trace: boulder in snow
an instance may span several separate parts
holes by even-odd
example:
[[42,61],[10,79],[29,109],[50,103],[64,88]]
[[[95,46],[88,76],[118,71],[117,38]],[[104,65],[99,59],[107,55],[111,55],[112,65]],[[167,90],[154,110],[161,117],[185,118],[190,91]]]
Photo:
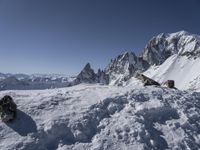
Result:
[[163,84],[170,88],[175,88],[175,84],[174,80],[168,80]]
[[11,96],[6,95],[6,96],[3,97],[0,101],[0,116],[2,121],[4,122],[8,122],[13,120],[14,118],[15,120],[16,114],[17,106],[14,102]]

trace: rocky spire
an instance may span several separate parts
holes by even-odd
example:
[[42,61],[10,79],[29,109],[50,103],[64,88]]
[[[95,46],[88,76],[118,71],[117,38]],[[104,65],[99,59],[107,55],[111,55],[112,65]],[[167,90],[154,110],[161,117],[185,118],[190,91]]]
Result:
[[75,78],[74,84],[85,83],[94,83],[98,81],[96,81],[97,77],[97,76],[92,68],[91,69],[90,63],[87,63],[83,69],[79,74],[76,79]]

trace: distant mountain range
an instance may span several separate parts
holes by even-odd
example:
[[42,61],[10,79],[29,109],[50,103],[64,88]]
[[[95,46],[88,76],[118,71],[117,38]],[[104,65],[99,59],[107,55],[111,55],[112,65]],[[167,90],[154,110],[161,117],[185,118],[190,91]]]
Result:
[[200,36],[184,31],[173,33],[162,33],[154,37],[148,42],[143,51],[141,55],[137,56],[134,52],[126,52],[122,54],[111,60],[111,62],[103,69],[99,69],[96,74],[89,63],[82,70],[77,76],[47,75],[40,75],[10,74],[4,74],[0,73],[0,90],[13,89],[39,89],[54,88],[70,86],[76,85],[82,83],[95,83],[115,85],[121,86],[129,84],[133,82],[138,82],[136,77],[138,73],[142,73],[151,78],[161,83],[165,81],[170,79],[175,81],[176,87],[182,89],[200,89],[200,71],[198,67],[200,66]]
[[14,74],[6,73],[8,74],[0,73],[0,90],[24,90],[39,89],[43,89],[56,88],[69,86],[69,83],[75,79],[75,76],[70,76],[55,74],[35,74],[31,75],[23,74]]

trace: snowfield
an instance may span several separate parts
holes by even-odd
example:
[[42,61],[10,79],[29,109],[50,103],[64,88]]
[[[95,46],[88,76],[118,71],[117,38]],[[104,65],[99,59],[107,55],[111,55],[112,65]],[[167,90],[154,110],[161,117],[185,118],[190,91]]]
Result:
[[3,150],[57,150],[118,150],[140,150],[157,149],[161,150],[168,149],[185,149],[198,150],[200,146],[200,92],[184,91],[162,87],[149,86],[151,87],[144,87],[140,85],[120,87],[114,86],[107,86],[96,84],[81,84],[76,86],[65,88],[50,90],[22,91],[0,91],[0,98],[7,94],[12,96],[18,107],[18,114],[16,120],[11,123],[7,123],[0,122],[0,149]]
[[159,83],[163,83],[168,80],[173,80],[175,81],[175,85],[178,89],[185,90],[189,89],[194,90],[199,90],[200,88],[200,72],[199,68],[200,64],[200,58],[188,58],[185,56],[180,56],[176,54],[168,58],[162,65],[158,66],[154,66],[150,67],[147,71],[144,72],[145,75],[159,82]]

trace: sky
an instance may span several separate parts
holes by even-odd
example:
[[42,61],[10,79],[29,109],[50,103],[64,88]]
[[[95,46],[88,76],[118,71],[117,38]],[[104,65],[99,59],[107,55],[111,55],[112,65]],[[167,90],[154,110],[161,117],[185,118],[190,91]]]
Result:
[[54,73],[74,75],[80,72],[87,62],[90,62],[92,67],[96,70],[99,68],[105,68],[112,58],[127,51],[132,51],[139,55],[149,40],[154,36],[160,33],[170,33],[185,30],[192,33],[200,34],[200,0],[0,0],[0,72],[8,73],[25,73],[29,74],[36,73]]

